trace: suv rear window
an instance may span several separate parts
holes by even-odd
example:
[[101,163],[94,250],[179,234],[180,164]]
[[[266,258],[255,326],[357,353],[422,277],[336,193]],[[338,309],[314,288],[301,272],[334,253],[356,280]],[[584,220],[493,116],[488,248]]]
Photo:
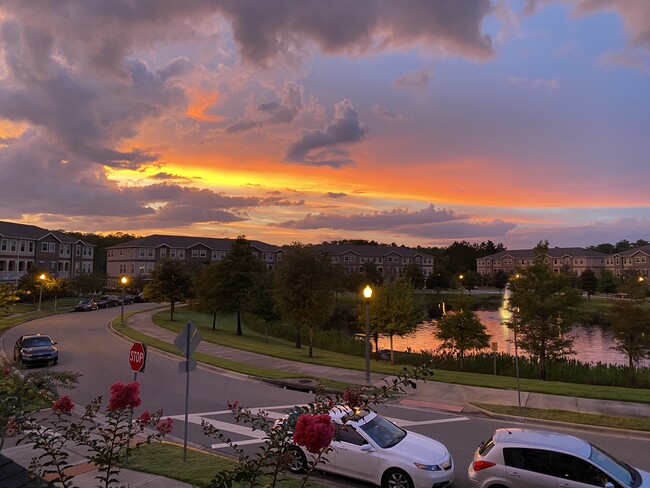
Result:
[[481,444],[478,451],[480,455],[484,455],[488,453],[494,446],[493,436],[492,438],[491,436],[488,440],[482,443]]

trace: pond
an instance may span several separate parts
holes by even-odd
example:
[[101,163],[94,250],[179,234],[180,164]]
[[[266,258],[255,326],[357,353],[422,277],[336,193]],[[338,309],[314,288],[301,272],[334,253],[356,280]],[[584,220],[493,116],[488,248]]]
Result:
[[[611,334],[607,328],[600,326],[591,326],[575,325],[567,335],[573,338],[573,348],[576,354],[568,357],[572,359],[578,359],[582,362],[586,362],[627,365],[627,359],[625,355],[611,348],[614,343]],[[491,335],[490,341],[497,344],[498,351],[514,355],[513,332],[505,324],[508,318],[504,307],[494,311],[477,311],[476,315],[486,327],[487,333]],[[393,338],[393,346],[396,351],[404,351],[409,348],[413,351],[430,350],[434,351],[440,346],[440,342],[434,337],[435,324],[426,322],[420,325],[415,333],[407,336]],[[379,349],[390,349],[390,342],[387,337],[380,337],[379,344]],[[640,363],[644,366],[650,366],[650,359]],[[525,355],[520,349],[520,354]],[[506,294],[503,300],[507,300]]]

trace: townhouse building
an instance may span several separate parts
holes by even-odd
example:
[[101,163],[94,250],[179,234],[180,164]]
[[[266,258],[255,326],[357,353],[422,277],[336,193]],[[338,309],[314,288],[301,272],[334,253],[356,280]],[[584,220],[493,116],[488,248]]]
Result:
[[[599,252],[576,247],[569,248],[550,248],[544,257],[544,261],[556,274],[565,269],[578,275],[589,269],[598,275],[608,268],[607,262],[610,256]],[[480,275],[489,277],[495,275],[498,271],[502,271],[509,275],[514,274],[516,269],[524,269],[535,261],[535,249],[526,250],[508,250],[476,259],[477,271]]]
[[615,276],[622,276],[627,273],[635,273],[646,278],[649,276],[650,264],[650,245],[648,245],[619,252],[607,257],[606,262],[606,268],[612,271]]
[[[189,266],[198,269],[212,261],[217,261],[225,257],[234,240],[226,238],[213,238],[154,234],[150,236],[139,238],[107,248],[107,272],[109,279],[116,280],[122,277],[140,277],[144,279],[149,279],[158,262],[165,259],[182,261]],[[253,255],[259,259],[269,268],[273,267],[281,258],[283,252],[280,247],[253,240],[249,240]]]
[[332,262],[342,267],[346,275],[352,275],[358,273],[363,273],[363,265],[370,262],[374,262],[378,270],[385,279],[395,278],[404,272],[405,267],[410,264],[414,264],[418,266],[425,277],[432,275],[434,264],[434,257],[410,248],[378,245],[321,244],[313,246],[317,251],[327,253],[331,258]]
[[78,274],[93,272],[94,245],[71,237],[59,232],[47,230],[36,226],[15,223],[7,221],[0,221],[0,283],[17,284],[18,280],[33,269],[41,270],[52,277],[69,278]]

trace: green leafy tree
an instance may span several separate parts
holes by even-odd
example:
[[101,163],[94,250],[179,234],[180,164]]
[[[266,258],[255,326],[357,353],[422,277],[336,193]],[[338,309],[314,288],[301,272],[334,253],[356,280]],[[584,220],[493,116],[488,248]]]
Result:
[[466,351],[483,349],[489,347],[490,336],[485,326],[471,309],[468,301],[463,301],[460,305],[460,309],[455,312],[450,312],[444,315],[438,320],[436,329],[434,332],[435,337],[443,343],[438,347],[442,350],[449,350],[457,354],[459,362],[460,369],[464,370],[464,360]]
[[275,303],[273,293],[273,270],[264,268],[255,278],[251,288],[249,290],[246,298],[247,308],[249,312],[264,320],[264,330],[265,340],[268,341],[268,323],[277,320],[279,317],[274,308]]
[[518,271],[518,278],[512,280],[510,286],[512,293],[509,303],[513,316],[513,326],[517,326],[516,333],[518,334],[520,347],[538,359],[540,366],[540,379],[545,380],[547,361],[554,358],[561,357],[572,353],[572,340],[567,334],[577,315],[577,306],[581,301],[580,291],[570,285],[567,274],[561,273],[554,273],[544,261],[548,248],[548,241],[542,241],[535,248],[536,256],[532,265]]
[[308,330],[309,338],[309,357],[313,357],[313,339],[315,330],[323,325],[333,313],[335,304],[335,292],[340,281],[340,270],[332,264],[328,256],[319,254],[311,247],[297,242],[287,247],[282,259],[276,266],[274,270],[274,293],[276,309],[283,318],[295,326],[297,331],[296,340],[296,347],[301,348],[300,328],[304,327]]
[[195,306],[202,311],[209,311],[212,315],[212,329],[216,331],[216,321],[219,308],[219,296],[217,288],[217,284],[218,262],[214,261],[203,268],[193,279],[193,294],[195,298]]
[[[418,324],[422,319],[422,315],[414,299],[413,293],[415,289],[407,277],[402,276],[393,281],[387,281],[373,293],[369,307],[371,327],[374,333],[388,335],[390,342],[391,365],[394,363],[393,337],[406,335],[414,332]],[[359,323],[365,323],[365,305],[359,307],[357,314]]]
[[413,263],[408,263],[404,268],[403,275],[411,282],[412,286],[416,289],[421,289],[425,287],[425,278],[421,268],[417,264]]
[[59,296],[66,296],[72,292],[72,287],[70,279],[59,277],[51,277],[45,281],[45,288],[51,296],[52,294],[54,298],[54,310],[58,309],[57,308],[57,300]]
[[10,312],[15,302],[19,300],[19,297],[11,287],[10,285],[4,284],[0,284],[0,314],[6,314]]
[[92,273],[82,273],[74,276],[71,280],[71,286],[79,296],[94,294],[99,292],[106,287],[107,274],[102,271],[96,271]]
[[230,249],[224,258],[216,263],[214,297],[218,312],[236,313],[236,335],[242,336],[241,315],[247,304],[247,297],[259,276],[263,272],[264,264],[254,256],[248,240],[243,236],[239,236],[232,244]]
[[191,276],[183,262],[172,260],[165,260],[160,262],[159,266],[152,271],[151,275],[153,282],[145,286],[145,293],[148,299],[154,302],[170,302],[170,321],[174,320],[175,303],[184,301],[191,296],[191,291],[192,281]]
[[601,293],[605,293],[607,297],[611,294],[617,293],[616,292],[618,285],[617,280],[612,271],[608,270],[603,270],[600,274],[598,281],[598,291]]
[[438,294],[444,289],[448,289],[452,287],[452,277],[444,266],[436,265],[433,269],[431,274],[427,277],[426,282],[426,288],[433,290]]
[[383,277],[376,264],[374,261],[370,261],[363,264],[361,267],[365,282],[365,284],[369,284],[372,286],[377,286],[381,285],[383,281]]
[[612,322],[612,331],[615,344],[612,348],[626,355],[632,375],[634,375],[636,367],[639,361],[650,356],[650,318],[647,307],[643,304],[639,302],[624,300],[626,301],[618,301],[613,304],[610,314],[610,318]]
[[492,285],[496,288],[502,293],[508,283],[509,278],[505,271],[500,269],[495,272],[495,274],[492,279]]
[[630,298],[638,301],[641,300],[645,300],[647,293],[647,279],[640,275],[638,271],[634,270],[627,270],[622,278],[622,282],[618,287],[617,291],[625,294]]
[[461,281],[461,286],[467,290],[470,295],[472,290],[476,288],[480,283],[481,279],[478,273],[470,270],[463,274],[463,277]]
[[593,270],[587,269],[580,275],[579,280],[579,285],[580,289],[586,293],[589,300],[590,300],[592,295],[597,291],[598,287],[598,279],[596,275]]

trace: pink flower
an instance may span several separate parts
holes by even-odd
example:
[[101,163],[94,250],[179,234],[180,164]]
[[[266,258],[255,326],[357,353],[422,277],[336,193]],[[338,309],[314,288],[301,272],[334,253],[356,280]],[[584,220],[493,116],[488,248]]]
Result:
[[11,369],[9,367],[5,367],[3,370],[3,375],[5,376],[9,376],[11,373]]
[[5,429],[5,433],[6,437],[10,437],[17,436],[19,433],[19,429],[17,424],[14,418],[10,417],[7,421]]
[[167,419],[159,421],[155,426],[154,428],[163,436],[171,432],[173,428],[173,421],[171,418],[167,418]]
[[146,410],[139,416],[138,421],[143,424],[146,425],[151,421],[151,415],[148,410]]
[[362,405],[362,397],[361,392],[357,389],[352,389],[346,388],[343,394],[343,398],[349,407],[354,409]]
[[133,409],[140,405],[141,401],[139,397],[139,389],[140,385],[138,382],[134,382],[126,384],[120,382],[116,382],[111,387],[111,396],[109,402],[108,411],[121,410],[129,408]]
[[317,454],[330,445],[332,439],[334,434],[334,427],[332,424],[330,416],[326,414],[315,415],[305,414],[301,414],[297,421],[293,436],[293,440],[297,445],[304,446],[311,454]]
[[70,412],[74,409],[74,404],[69,396],[63,396],[56,401],[52,407],[52,410],[58,413],[66,414]]

